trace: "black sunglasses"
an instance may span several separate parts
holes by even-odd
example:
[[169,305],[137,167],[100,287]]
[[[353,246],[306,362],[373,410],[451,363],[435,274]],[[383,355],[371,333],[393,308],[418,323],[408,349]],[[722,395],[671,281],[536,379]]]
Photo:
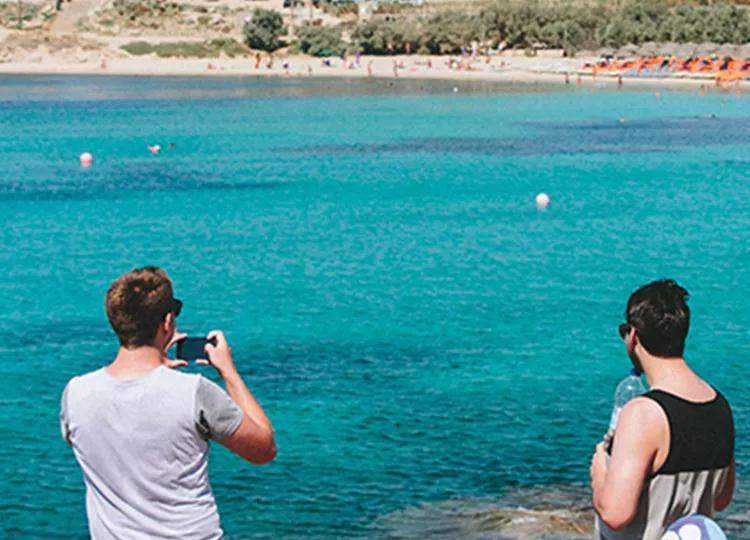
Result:
[[169,312],[173,313],[175,318],[176,318],[180,315],[183,304],[181,300],[174,298],[172,300],[172,305],[169,311]]
[[625,339],[628,334],[630,333],[632,326],[631,324],[627,323],[623,323],[618,326],[618,330],[619,334],[622,339]]

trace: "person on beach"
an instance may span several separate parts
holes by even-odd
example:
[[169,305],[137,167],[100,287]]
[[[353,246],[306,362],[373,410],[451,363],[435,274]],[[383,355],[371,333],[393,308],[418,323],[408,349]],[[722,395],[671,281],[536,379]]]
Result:
[[62,395],[60,416],[62,436],[69,443],[82,470],[86,487],[86,504],[90,535],[95,540],[142,538],[157,539],[177,538],[190,540],[221,539],[223,534],[215,501],[208,480],[208,440],[215,440],[251,463],[263,464],[274,460],[276,451],[271,423],[235,368],[230,348],[222,332],[213,330],[209,335],[216,343],[205,345],[206,359],[196,362],[214,367],[226,386],[227,391],[200,375],[179,372],[175,368],[185,365],[186,361],[167,359],[166,350],[185,334],[177,334],[175,322],[183,304],[173,296],[172,284],[166,273],[157,267],[145,267],[126,273],[113,282],[106,295],[106,310],[109,321],[119,339],[120,347],[114,361],[107,366],[70,380]]
[[630,296],[626,310],[626,322],[618,328],[635,370],[645,374],[650,387],[649,392],[630,401],[619,414],[610,453],[604,442],[598,444],[590,465],[593,505],[596,512],[596,538],[602,540],[659,540],[671,523],[681,517],[696,513],[710,516],[728,506],[733,496],[735,477],[733,417],[729,404],[722,394],[691,370],[683,356],[690,316],[687,291],[672,280],[659,280],[641,287]]

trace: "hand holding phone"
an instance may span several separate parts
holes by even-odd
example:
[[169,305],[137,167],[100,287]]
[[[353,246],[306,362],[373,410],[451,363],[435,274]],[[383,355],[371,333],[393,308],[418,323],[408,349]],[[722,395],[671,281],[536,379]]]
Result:
[[[209,363],[217,370],[222,378],[232,377],[237,374],[232,357],[231,350],[223,333],[217,329],[208,334],[208,338],[214,340],[214,343],[209,343],[206,347],[209,357]],[[198,363],[204,363],[204,361],[198,361]]]
[[177,346],[176,353],[177,359],[184,360],[188,362],[193,362],[200,359],[209,360],[205,348],[208,343],[216,347],[216,337],[186,337],[176,342]]

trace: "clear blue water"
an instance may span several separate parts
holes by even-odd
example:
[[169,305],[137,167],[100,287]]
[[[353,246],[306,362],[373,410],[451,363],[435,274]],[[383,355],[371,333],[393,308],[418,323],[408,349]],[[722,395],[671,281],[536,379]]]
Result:
[[[228,538],[420,537],[410,509],[427,508],[433,526],[447,505],[505,506],[540,490],[559,490],[562,505],[586,505],[589,457],[608,420],[612,390],[629,365],[616,332],[629,291],[650,279],[676,277],[692,294],[693,321],[687,354],[693,366],[728,396],[736,414],[739,492],[722,521],[737,538],[749,538],[747,359],[750,355],[748,277],[750,101],[742,96],[630,89],[497,86],[447,83],[231,79],[0,77],[0,381],[0,492],[0,533],[12,538],[85,538],[84,485],[73,455],[57,434],[59,394],[69,377],[107,364],[117,349],[102,308],[110,280],[133,267],[152,263],[167,268],[185,305],[180,323],[194,334],[221,327],[228,334],[239,368],[275,424],[279,450],[277,462],[262,468],[248,466],[219,446],[212,449],[211,477]],[[550,210],[537,212],[533,199],[540,190],[551,194]],[[94,154],[94,166],[83,171],[76,158],[84,150]],[[445,537],[462,536],[447,519]],[[159,143],[165,150],[150,156],[145,146]]]

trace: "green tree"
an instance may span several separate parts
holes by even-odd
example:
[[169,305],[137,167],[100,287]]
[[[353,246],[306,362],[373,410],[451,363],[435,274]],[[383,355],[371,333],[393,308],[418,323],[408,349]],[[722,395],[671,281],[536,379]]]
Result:
[[668,8],[662,0],[630,0],[604,29],[603,34],[603,40],[607,45],[620,46],[627,43],[640,43],[660,40],[662,36],[661,27],[668,15]]
[[244,31],[246,42],[250,48],[272,52],[281,46],[280,36],[285,32],[282,15],[275,11],[263,9],[255,9],[251,17],[250,21],[245,24]]
[[482,20],[464,13],[447,13],[436,15],[427,20],[420,29],[418,40],[419,50],[433,54],[452,54],[459,53],[463,47],[469,47],[472,41],[478,41],[481,37],[481,28]]
[[407,19],[385,20],[378,20],[374,19],[358,25],[352,34],[352,40],[356,48],[367,54],[401,54],[406,52],[406,44],[411,43],[413,51],[417,51],[416,44],[419,33],[416,23],[412,20]]
[[322,26],[317,26],[309,24],[304,24],[296,31],[297,38],[296,47],[301,52],[315,56],[326,50],[330,50],[337,54],[343,52],[346,47],[342,39],[342,31],[340,27]]

